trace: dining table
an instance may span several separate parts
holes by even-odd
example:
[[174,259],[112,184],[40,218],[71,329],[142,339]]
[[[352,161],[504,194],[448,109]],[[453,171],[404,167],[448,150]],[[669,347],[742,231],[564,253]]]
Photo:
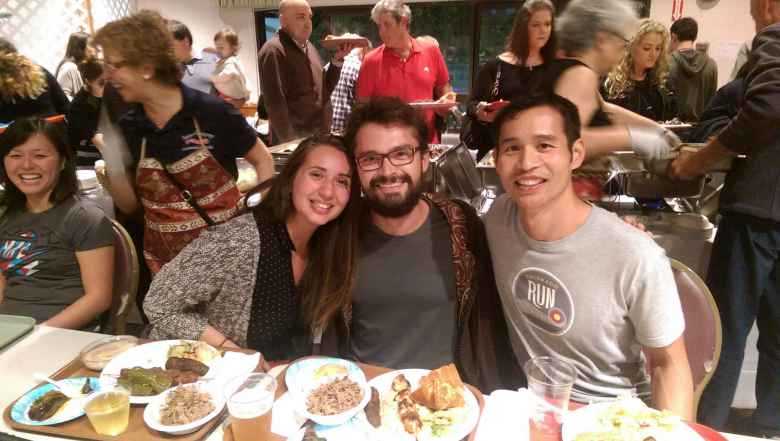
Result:
[[[102,334],[37,325],[32,331],[4,348],[0,349],[0,380],[3,384],[0,388],[0,409],[4,409],[26,392],[40,383],[33,378],[33,373],[52,374],[79,356],[80,351],[89,344],[107,336]],[[14,431],[0,418],[0,432],[14,435],[32,441],[42,441],[68,439],[59,437],[19,431]],[[223,441],[223,424],[220,424],[204,440],[209,441]],[[729,441],[747,441],[760,439],[751,437],[726,433],[721,434]],[[488,402],[491,396],[487,395],[483,398]],[[161,437],[160,439],[175,439],[175,437]],[[477,436],[476,441],[486,441]]]

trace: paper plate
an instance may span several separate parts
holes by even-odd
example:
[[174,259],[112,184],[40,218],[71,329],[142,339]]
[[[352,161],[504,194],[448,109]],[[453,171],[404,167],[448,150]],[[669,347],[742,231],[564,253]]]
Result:
[[[48,392],[56,389],[52,384],[45,383],[29,392],[16,401],[12,408],[10,413],[11,419],[17,423],[34,426],[44,426],[60,424],[81,417],[84,413],[82,406],[82,399],[77,398],[68,400],[53,416],[46,420],[40,421],[31,420],[28,415],[29,409],[36,399]],[[94,391],[100,390],[100,385],[98,379],[93,377],[73,377],[61,380],[57,380],[63,383],[80,389],[84,384],[87,378],[89,378],[90,385]]]

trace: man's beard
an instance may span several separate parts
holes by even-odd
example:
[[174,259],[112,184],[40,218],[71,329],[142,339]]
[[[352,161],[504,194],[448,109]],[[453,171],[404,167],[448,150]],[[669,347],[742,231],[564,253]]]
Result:
[[[371,211],[381,216],[391,218],[397,218],[402,217],[410,213],[415,207],[419,201],[423,190],[422,180],[415,185],[409,175],[405,173],[391,176],[377,176],[372,179],[369,184],[369,188],[365,193],[365,202]],[[405,196],[395,195],[383,198],[379,195],[379,191],[375,186],[387,183],[394,183],[399,181],[408,184],[408,191]]]

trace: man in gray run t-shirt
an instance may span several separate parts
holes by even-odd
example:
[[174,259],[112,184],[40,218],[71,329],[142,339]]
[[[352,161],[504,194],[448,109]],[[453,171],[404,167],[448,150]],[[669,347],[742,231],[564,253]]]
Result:
[[484,228],[474,209],[465,203],[447,199],[430,198],[422,194],[423,175],[429,164],[427,125],[418,112],[398,98],[376,97],[356,106],[348,121],[345,142],[354,153],[367,209],[361,226],[360,255],[351,307],[341,318],[342,322],[328,327],[322,341],[323,352],[352,358],[367,363],[393,368],[435,368],[454,362],[462,378],[487,393],[497,388],[515,388],[524,381],[514,357],[493,276]]
[[[626,224],[613,214],[580,200],[572,189],[571,174],[585,158],[577,109],[570,101],[557,95],[513,104],[497,116],[495,124],[499,131],[496,153],[496,169],[506,193],[497,200],[485,220],[498,288],[510,330],[510,337],[519,362],[538,356],[551,356],[568,361],[576,368],[577,375],[571,399],[583,403],[615,397],[633,391],[660,409],[668,409],[692,421],[693,385],[682,334],[685,324],[670,264],[662,249],[641,231]],[[649,357],[652,386],[646,373],[643,350]]]

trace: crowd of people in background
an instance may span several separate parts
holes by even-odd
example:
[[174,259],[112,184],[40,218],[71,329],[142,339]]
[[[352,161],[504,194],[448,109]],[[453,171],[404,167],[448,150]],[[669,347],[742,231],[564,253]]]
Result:
[[[424,193],[424,176],[430,165],[429,145],[442,139],[437,119],[446,118],[456,101],[445,60],[434,37],[414,36],[412,9],[401,0],[377,0],[370,13],[382,43],[341,43],[324,64],[311,38],[313,10],[306,0],[281,0],[279,7],[280,30],[258,50],[260,91],[269,122],[271,144],[299,142],[286,167],[275,176],[273,157],[240,110],[252,100],[235,30],[225,28],[215,33],[212,47],[196,55],[187,25],[147,9],[107,24],[91,35],[81,32],[70,35],[65,55],[52,74],[0,38],[0,123],[9,124],[0,136],[3,213],[0,217],[0,312],[29,315],[45,325],[96,330],[111,302],[114,245],[107,214],[79,197],[76,168],[104,160],[103,181],[124,222],[137,223],[136,239],[152,281],[139,295],[151,338],[197,338],[215,346],[252,348],[277,361],[321,352],[393,368],[432,368],[454,362],[463,379],[486,391],[523,385],[521,365],[531,357],[549,355],[568,360],[578,371],[572,399],[585,404],[633,392],[652,405],[721,429],[726,424],[748,333],[755,320],[760,331],[756,410],[744,431],[780,437],[780,167],[780,71],[775,60],[780,47],[780,0],[750,0],[757,36],[745,50],[733,80],[717,91],[717,66],[698,39],[698,23],[687,16],[670,25],[639,17],[632,3],[622,0],[573,0],[560,12],[550,0],[526,0],[519,8],[504,48],[479,67],[468,98],[461,139],[481,157],[492,154],[504,191],[483,220],[467,202]],[[686,180],[710,172],[720,160],[736,158],[720,200],[721,216],[707,281],[720,309],[724,340],[720,363],[698,409],[693,409],[693,388],[683,335],[685,320],[667,256],[647,235],[605,210],[581,200],[573,190],[572,171],[586,161],[619,150],[633,150],[649,170]],[[254,168],[260,184],[245,195],[238,189],[236,158],[244,157]],[[681,139],[707,144],[698,153],[678,153]],[[663,126],[670,121],[693,123],[692,130],[677,135]],[[441,103],[435,110],[416,110],[409,102]],[[544,289],[556,290],[555,298],[538,299]],[[246,204],[252,195],[261,195],[260,204]],[[654,165],[675,158],[666,170]]]

